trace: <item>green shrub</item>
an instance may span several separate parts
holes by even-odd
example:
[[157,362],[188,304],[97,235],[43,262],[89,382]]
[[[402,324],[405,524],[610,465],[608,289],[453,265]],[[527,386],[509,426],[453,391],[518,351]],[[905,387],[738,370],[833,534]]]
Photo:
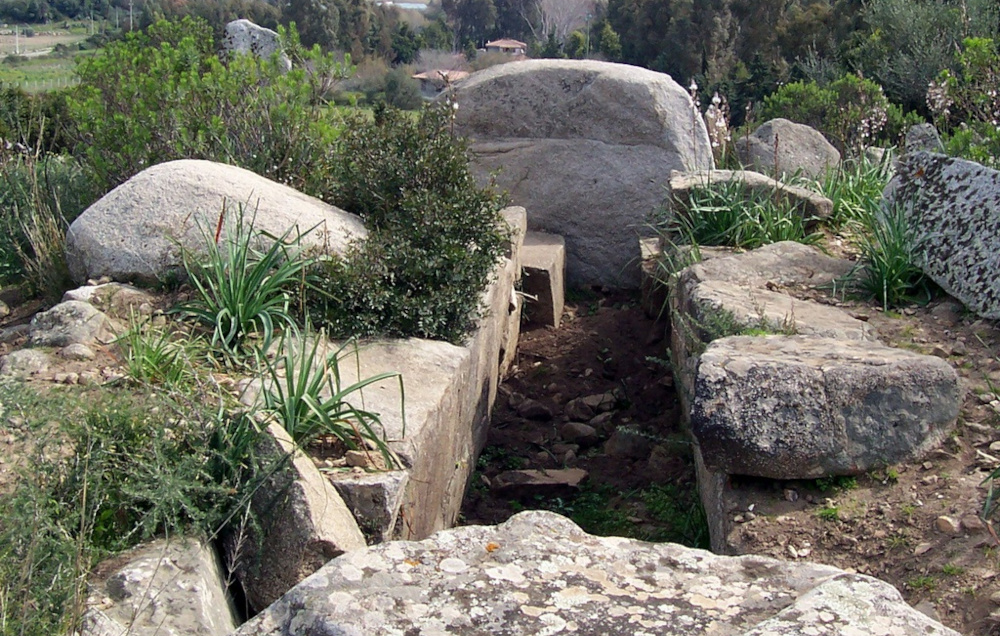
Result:
[[498,213],[504,204],[492,187],[478,188],[469,170],[465,143],[450,134],[451,112],[441,108],[424,109],[419,119],[392,109],[377,109],[373,120],[361,115],[350,117],[335,150],[336,204],[363,217],[370,232],[366,242],[355,246],[344,259],[331,260],[320,268],[318,283],[328,294],[310,296],[311,317],[335,337],[382,335],[427,337],[459,342],[473,326],[482,308],[480,299],[507,242],[507,229]]
[[277,55],[264,61],[248,54],[221,61],[217,55],[209,26],[203,21],[187,18],[177,23],[161,21],[144,32],[129,33],[124,40],[110,44],[100,56],[80,59],[77,70],[81,83],[70,105],[83,155],[105,189],[112,188],[151,165],[179,158],[199,158],[234,164],[316,196],[322,196],[330,184],[325,170],[327,149],[340,128],[328,116],[320,99],[329,88],[330,78],[344,77],[350,66],[338,64],[315,48],[308,52],[298,45],[294,30],[284,36],[285,49],[296,64],[288,73]]
[[852,74],[847,74],[826,86],[821,86],[814,82],[796,82],[783,86],[765,99],[761,117],[765,120],[781,117],[811,126],[824,134],[840,151],[856,154],[864,147],[885,139],[883,133],[887,120],[888,101],[879,85]]

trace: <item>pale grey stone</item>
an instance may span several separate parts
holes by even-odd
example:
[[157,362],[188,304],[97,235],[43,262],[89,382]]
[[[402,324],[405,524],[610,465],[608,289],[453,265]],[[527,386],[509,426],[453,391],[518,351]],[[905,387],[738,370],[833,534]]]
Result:
[[777,176],[799,174],[812,178],[823,177],[827,170],[834,169],[839,165],[841,158],[840,152],[820,133],[809,126],[778,118],[764,123],[751,136],[733,141],[742,165],[754,170]]
[[84,618],[83,636],[179,636],[193,634],[224,636],[236,629],[238,623],[225,587],[218,557],[213,548],[195,540],[165,540],[161,539],[114,558],[117,564],[109,571],[99,566],[94,570],[107,572],[103,577],[91,581],[90,607]]
[[474,171],[483,180],[498,169],[497,185],[509,192],[513,201],[528,208],[529,228],[565,236],[567,277],[570,284],[600,284],[638,288],[639,254],[635,239],[638,234],[649,235],[646,216],[663,205],[664,189],[671,169],[688,171],[713,168],[708,134],[687,92],[666,75],[631,66],[592,61],[560,60],[530,60],[493,67],[474,74],[457,86],[456,132],[471,137]]
[[318,470],[312,460],[303,453],[279,424],[271,423],[266,428],[258,450],[260,469],[271,474],[252,499],[252,506],[261,526],[259,533],[249,530],[248,539],[237,553],[231,542],[230,551],[249,604],[258,610],[266,607],[293,586],[331,559],[346,551],[364,547],[366,542],[354,518],[337,491]]
[[376,543],[391,540],[393,535],[409,479],[409,472],[402,470],[395,470],[386,472],[357,474],[353,473],[335,473],[330,476],[331,482],[353,514],[367,540],[371,543]]
[[484,636],[502,633],[517,636],[564,633],[621,635],[658,634],[665,636],[699,634],[777,636],[809,634],[816,636],[922,634],[929,636],[958,636],[954,632],[908,606],[894,587],[881,581],[828,566],[805,562],[787,563],[761,556],[726,557],[669,543],[653,544],[629,539],[587,535],[569,520],[547,511],[522,512],[499,526],[469,526],[441,532],[422,542],[391,542],[340,556],[288,593],[285,597],[239,629],[238,636],[304,636],[308,634],[444,633]]
[[291,60],[282,50],[280,40],[277,32],[260,26],[246,19],[239,19],[227,23],[222,43],[223,50],[233,54],[252,54],[266,59],[277,53],[279,54],[279,63],[287,70],[291,70],[292,66]]
[[937,130],[933,124],[929,123],[921,123],[913,126],[907,131],[904,142],[905,153],[922,152],[944,153],[944,147]]
[[120,281],[157,282],[178,272],[182,264],[181,249],[202,253],[208,236],[214,233],[225,205],[226,212],[224,237],[233,227],[242,206],[247,224],[252,218],[255,228],[280,237],[290,230],[292,238],[302,233],[302,247],[343,253],[351,241],[362,239],[368,234],[360,218],[242,168],[199,160],[178,160],[150,167],[116,188],[86,210],[71,225],[67,234],[67,261],[73,278],[80,282],[105,275]]
[[903,156],[895,176],[885,189],[886,206],[902,206],[907,225],[914,233],[914,257],[921,270],[947,292],[983,318],[1000,319],[1000,230],[1000,172],[970,161],[923,152]]
[[11,343],[22,338],[25,338],[29,335],[31,328],[30,324],[22,324],[9,327],[0,328],[0,343],[7,344]]
[[855,475],[889,464],[911,461],[940,442],[954,425],[959,409],[960,384],[954,369],[944,360],[869,342],[798,336],[735,337],[713,341],[699,358],[689,424],[708,468],[719,472],[779,479],[811,479],[831,475]]
[[9,376],[22,377],[47,371],[50,367],[52,362],[51,357],[45,352],[33,349],[20,349],[5,355],[0,361],[0,376]]
[[87,285],[65,292],[62,299],[63,303],[71,300],[89,303],[110,315],[127,320],[131,317],[143,315],[148,312],[144,311],[144,306],[148,307],[155,302],[155,297],[149,292],[129,285],[113,282],[97,285]]
[[64,348],[59,353],[60,356],[70,360],[80,361],[93,360],[96,356],[95,351],[86,345],[78,343],[74,343]]
[[113,337],[110,322],[105,314],[89,303],[78,301],[65,301],[47,311],[36,314],[32,320],[29,339],[31,346],[65,347],[74,344],[92,344],[98,342],[109,342]]
[[775,196],[788,205],[797,206],[801,209],[803,217],[811,224],[829,217],[833,211],[833,202],[818,192],[802,187],[785,184],[761,173],[747,170],[713,170],[692,173],[672,172],[669,184],[671,195],[677,205],[684,206],[689,203],[691,190],[702,189],[715,184],[744,183],[747,194]]
[[529,232],[526,237],[523,249],[523,275],[522,290],[527,298],[524,310],[528,322],[559,328],[564,307],[565,287],[565,242],[562,236],[537,232]]

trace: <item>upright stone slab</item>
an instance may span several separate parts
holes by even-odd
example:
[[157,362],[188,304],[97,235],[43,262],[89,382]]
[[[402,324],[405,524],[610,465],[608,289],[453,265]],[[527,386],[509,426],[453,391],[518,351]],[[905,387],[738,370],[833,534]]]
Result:
[[457,102],[456,131],[473,139],[474,171],[484,179],[499,169],[498,186],[509,191],[513,201],[528,208],[529,228],[561,235],[566,239],[568,281],[571,285],[592,284],[637,288],[639,283],[639,253],[635,238],[641,234],[649,235],[647,215],[664,204],[665,188],[671,170],[688,171],[713,168],[711,149],[704,124],[686,91],[666,75],[631,66],[592,61],[558,60],[530,60],[496,66],[472,75],[457,86],[454,97]]
[[927,636],[958,636],[955,632],[908,606],[894,587],[880,580],[813,563],[787,563],[761,556],[727,557],[670,543],[654,544],[629,539],[588,535],[567,519],[548,511],[522,512],[500,526],[470,526],[439,532],[425,541],[385,543],[335,559],[235,633],[239,636],[276,636],[398,634],[461,634],[467,636],[566,634],[657,634],[662,636],[699,634],[771,636],[816,636],[921,634]]
[[286,70],[290,70],[292,66],[291,60],[282,50],[278,34],[274,31],[260,26],[246,19],[240,19],[229,22],[226,26],[221,48],[231,53],[244,54],[252,54],[265,59],[271,58],[275,53],[279,53],[279,62]]
[[522,269],[523,273],[522,290],[526,296],[524,312],[529,322],[559,328],[564,305],[565,289],[564,283],[565,257],[565,245],[563,237],[547,233],[529,232],[524,241]]
[[1000,220],[1000,172],[970,161],[924,152],[918,152],[902,156],[895,176],[885,190],[885,204],[890,207],[901,206],[907,225],[914,233],[914,251],[918,265],[924,273],[951,295],[982,317],[1000,320]]
[[224,237],[232,228],[242,205],[246,223],[275,236],[303,234],[312,229],[302,240],[303,247],[342,253],[352,240],[365,238],[367,232],[360,218],[242,168],[201,160],[178,160],[157,165],[144,170],[110,192],[83,212],[68,229],[66,241],[67,264],[74,279],[81,283],[90,278],[110,277],[114,280],[156,283],[178,272],[182,264],[181,251],[204,252],[206,239],[214,234],[225,206]]

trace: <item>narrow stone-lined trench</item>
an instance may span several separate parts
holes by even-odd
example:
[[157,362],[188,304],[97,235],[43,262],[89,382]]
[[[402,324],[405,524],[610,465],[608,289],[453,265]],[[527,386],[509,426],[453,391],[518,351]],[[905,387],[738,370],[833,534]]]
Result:
[[501,387],[487,441],[463,504],[461,524],[497,524],[524,509],[549,509],[570,517],[589,532],[708,547],[708,536],[698,500],[689,443],[680,426],[680,411],[666,354],[663,325],[644,315],[637,294],[580,290],[569,293],[562,324],[557,328],[523,325],[515,367]]

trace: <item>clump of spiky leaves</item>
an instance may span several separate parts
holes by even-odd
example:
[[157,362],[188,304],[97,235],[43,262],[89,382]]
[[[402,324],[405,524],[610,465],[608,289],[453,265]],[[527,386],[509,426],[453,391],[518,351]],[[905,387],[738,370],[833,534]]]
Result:
[[911,301],[921,296],[930,297],[930,284],[917,264],[914,251],[916,239],[914,229],[908,222],[904,206],[898,204],[881,208],[859,232],[859,246],[861,250],[861,261],[851,274],[853,282],[861,292],[873,298],[886,309]]
[[235,360],[248,353],[247,340],[252,336],[261,338],[261,347],[266,349],[273,340],[276,327],[296,327],[292,306],[295,288],[306,283],[305,273],[314,261],[301,253],[301,235],[292,235],[292,228],[279,237],[254,229],[254,215],[247,215],[242,203],[223,239],[223,228],[228,223],[226,205],[222,209],[214,235],[205,234],[205,253],[201,256],[184,250],[184,267],[195,291],[195,298],[179,306],[176,311],[197,321],[211,329],[211,345],[220,347],[227,356]]
[[[328,353],[325,333],[301,332],[292,328],[290,337],[284,336],[274,345],[278,353],[274,361],[268,359],[262,350],[258,355],[265,380],[262,396],[264,410],[275,415],[299,446],[305,446],[317,437],[333,435],[351,450],[377,448],[390,468],[400,464],[388,447],[385,432],[378,414],[366,410],[363,406],[363,389],[381,381],[395,379],[399,382],[401,403],[405,398],[401,373],[385,372],[361,379],[358,367],[358,381],[347,384],[341,372],[341,363],[352,356],[359,365],[356,340],[349,340]],[[360,399],[362,406],[358,408],[355,398]],[[405,435],[405,414],[402,422]]]
[[128,329],[116,340],[126,375],[136,382],[144,384],[159,384],[171,387],[182,387],[195,379],[196,373],[193,367],[191,354],[196,346],[195,342],[189,337],[178,331],[168,329],[164,326],[154,326],[149,320],[130,314]]
[[727,246],[751,249],[775,242],[792,241],[809,244],[817,243],[821,235],[808,232],[806,228],[809,221],[798,206],[789,203],[783,196],[749,187],[742,181],[734,180],[691,189],[686,207],[677,211],[665,229],[670,235],[678,235],[700,245],[711,246]]
[[818,187],[819,191],[833,202],[833,212],[828,222],[834,228],[841,229],[857,223],[868,225],[881,206],[883,192],[894,171],[890,153],[886,152],[882,159],[878,161],[872,160],[863,155],[843,161],[837,168],[829,170],[821,181],[808,183],[809,187]]

